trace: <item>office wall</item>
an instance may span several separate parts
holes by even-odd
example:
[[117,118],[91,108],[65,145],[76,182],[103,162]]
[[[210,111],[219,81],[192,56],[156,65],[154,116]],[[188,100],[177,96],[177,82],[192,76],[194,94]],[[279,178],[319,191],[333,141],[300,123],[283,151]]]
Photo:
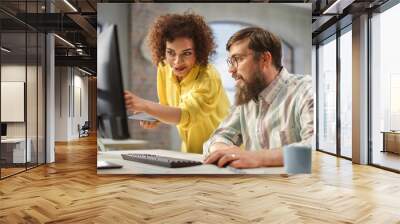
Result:
[[[27,137],[30,150],[30,163],[26,165],[29,167],[33,166],[37,163],[39,164],[44,163],[45,158],[44,155],[45,151],[44,136],[45,135],[44,128],[44,91],[44,76],[42,67],[39,62],[38,66],[29,64],[28,65],[16,63],[5,63],[1,65],[2,82],[7,81],[14,82],[16,81],[25,83],[26,91],[24,98],[25,98],[23,103],[22,112],[27,119],[22,122],[7,122],[7,137],[12,138],[23,138]],[[0,110],[13,110],[10,108],[4,107]],[[6,111],[9,113],[13,113],[13,111]],[[6,95],[1,97],[7,97]]]
[[73,95],[74,100],[73,107],[73,119],[74,117],[72,124],[72,136],[76,137],[77,136],[79,135],[77,127],[79,123],[80,127],[81,126],[86,122],[84,121],[88,121],[88,109],[89,105],[88,98],[88,78],[87,76],[83,76],[82,77],[83,73],[80,73],[78,69],[74,71],[79,73],[75,73],[74,76],[74,83],[73,81],[74,89]]
[[316,128],[317,118],[316,114],[317,110],[316,111],[317,102],[317,98],[316,100],[317,94],[317,80],[316,73],[317,75],[316,66],[316,45],[312,46],[312,58],[311,62],[312,66],[312,73],[311,71],[312,76],[313,88],[314,106],[314,133],[312,143],[312,147],[315,151],[316,147]]
[[[135,20],[135,24],[141,24],[143,18],[137,18],[137,12],[131,10],[131,4],[117,3],[99,3],[97,6],[98,13],[97,15],[98,23],[103,24],[116,24],[118,28],[118,37],[120,49],[122,72],[124,88],[129,89],[135,89],[139,95],[148,99],[155,101],[157,100],[155,89],[155,70],[151,64],[141,56],[140,47],[143,40],[141,39],[134,39],[131,37],[137,35],[141,37],[145,35],[148,29],[142,29],[141,25],[139,29],[134,28],[132,21]],[[150,144],[149,146],[158,148],[161,147],[169,146],[171,141],[170,134],[170,126],[166,125],[163,125],[155,131],[151,131],[145,130],[138,126],[138,122],[133,121],[129,121],[129,126],[131,137],[135,139],[144,139],[149,140]],[[132,73],[140,73],[140,76],[136,76]],[[132,83],[136,83],[136,85],[132,87]],[[147,25],[150,21],[145,21]],[[144,11],[144,13],[148,13],[148,11]],[[131,59],[135,57],[135,61]]]
[[88,77],[75,68],[69,67],[56,67],[55,72],[55,119],[55,141],[67,141],[79,138],[78,137],[78,123],[81,127],[88,119]]
[[55,70],[56,75],[55,78],[55,117],[55,125],[56,123],[55,132],[55,141],[68,141],[68,126],[69,110],[69,104],[68,100],[70,100],[69,95],[69,82],[70,84],[68,72],[68,67],[56,67]]
[[[131,48],[130,52],[132,59],[131,61],[130,74],[127,80],[128,88],[140,96],[146,99],[158,102],[156,83],[156,67],[142,54],[143,50],[142,48],[146,45],[146,36],[150,25],[159,14],[167,11],[165,4],[150,4],[149,7],[138,8],[136,4],[134,8],[131,4],[131,17],[130,22],[131,27],[130,40]],[[180,139],[177,135],[177,132],[175,126],[162,124],[156,129],[150,131],[142,128],[138,124],[138,122],[132,121],[129,124],[130,134],[136,139],[144,139],[149,141],[150,143],[149,147],[180,150]]]
[[[46,87],[46,109],[45,107],[46,115],[46,149],[46,163],[50,163],[55,161],[55,129],[56,131],[55,124],[56,126],[55,117],[55,94],[56,90],[55,85],[55,38],[53,34],[46,34],[46,52],[45,56],[46,64],[46,75],[45,79]],[[45,4],[53,11],[54,7],[48,2]]]
[[88,109],[88,113],[90,124],[90,131],[92,132],[96,132],[97,130],[97,77],[89,77],[88,80],[88,98],[89,104]]
[[[50,140],[46,138],[46,126],[48,127],[52,124],[46,118],[46,94],[46,78],[50,76],[52,72],[48,69],[55,65],[49,61],[47,57],[52,50],[54,53],[54,48],[46,47],[49,43],[46,38],[46,34],[32,27],[23,25],[23,21],[17,21],[18,16],[11,13],[1,13],[2,20],[7,21],[17,26],[4,26],[0,29],[1,45],[8,48],[8,52],[1,51],[0,63],[1,67],[1,81],[21,81],[25,82],[24,113],[25,117],[24,122],[8,122],[8,137],[27,137],[30,144],[31,154],[31,161],[19,169],[10,171],[14,173],[18,172],[24,169],[28,169],[44,163],[47,155],[47,161],[50,162],[54,161],[54,149]],[[38,12],[44,1],[38,1],[29,5],[29,12],[32,13]],[[19,1],[18,5],[22,11],[18,10],[20,14],[28,3]],[[2,110],[10,110],[10,108],[0,108]],[[52,133],[47,131],[47,136]],[[47,65],[46,69],[43,67]]]
[[[39,102],[37,99],[36,87],[37,83],[36,74],[36,66],[29,66],[25,67],[25,65],[12,64],[8,65],[2,65],[1,70],[2,77],[1,78],[2,81],[16,81],[23,82],[27,83],[27,93],[26,95],[27,107],[30,113],[27,113],[27,123],[28,133],[36,133],[37,124],[36,126],[37,115],[36,111],[38,107],[43,107],[42,101]],[[7,129],[7,136],[12,137],[25,137],[25,122],[9,122]],[[27,76],[28,82],[25,81],[25,76],[27,70]],[[7,108],[2,108],[2,110],[7,110]]]
[[124,81],[128,79],[130,72],[131,55],[129,51],[130,51],[130,20],[129,22],[130,14],[130,4],[116,3],[102,3],[97,5],[97,20],[99,24],[116,24],[118,31],[118,39],[120,46],[120,51],[121,65],[122,73]]
[[25,82],[5,82],[1,81],[1,108],[7,108],[7,110],[1,110],[1,122],[24,122],[24,113],[25,91]]
[[[225,22],[237,22],[262,27],[276,34],[293,48],[293,56],[294,68],[293,72],[299,74],[311,74],[311,25],[310,21],[311,17],[311,4],[261,4],[257,3],[241,4],[226,3],[212,4],[216,7],[211,7],[207,4],[198,3],[189,5],[183,4],[166,4],[162,12],[169,13],[182,13],[190,9],[204,17],[208,23],[224,21]],[[152,7],[145,4],[144,8]]]
[[359,164],[368,164],[368,88],[368,41],[367,37],[368,29],[368,15],[362,15],[354,19],[353,18],[352,29],[352,94],[353,98],[352,99],[352,162]]

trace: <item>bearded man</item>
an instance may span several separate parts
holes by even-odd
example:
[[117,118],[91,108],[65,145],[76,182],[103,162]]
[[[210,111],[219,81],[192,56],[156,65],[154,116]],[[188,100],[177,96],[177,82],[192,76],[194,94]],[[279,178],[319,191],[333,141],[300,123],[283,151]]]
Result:
[[314,108],[312,86],[312,78],[308,75],[292,75],[282,65],[282,52],[280,39],[272,33],[264,29],[256,27],[249,27],[239,31],[230,38],[226,46],[229,56],[227,60],[229,71],[236,82],[235,105],[228,116],[215,131],[208,141],[203,144],[204,163],[212,163],[221,167],[229,165],[235,168],[250,168],[274,166],[283,166],[283,146],[294,144],[299,144],[311,146],[312,137],[314,132],[313,127]]

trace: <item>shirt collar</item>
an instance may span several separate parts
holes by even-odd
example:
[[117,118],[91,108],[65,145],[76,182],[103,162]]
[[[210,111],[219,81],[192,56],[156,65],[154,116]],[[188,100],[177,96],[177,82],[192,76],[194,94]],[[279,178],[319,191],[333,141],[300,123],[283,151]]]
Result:
[[289,78],[289,74],[287,70],[283,67],[279,73],[273,81],[263,90],[261,92],[258,97],[258,101],[262,99],[268,103],[271,104],[274,99],[279,92],[282,87],[288,82]]
[[199,65],[195,65],[185,77],[179,82],[176,77],[173,73],[173,72],[172,68],[168,65],[170,72],[170,77],[174,84],[181,85],[181,86],[192,82],[193,80],[197,79],[200,70],[200,66]]

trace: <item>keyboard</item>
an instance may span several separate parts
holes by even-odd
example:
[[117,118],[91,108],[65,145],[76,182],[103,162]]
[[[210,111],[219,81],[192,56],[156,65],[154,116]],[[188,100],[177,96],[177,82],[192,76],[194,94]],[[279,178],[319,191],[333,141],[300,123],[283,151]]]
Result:
[[203,164],[200,162],[191,160],[181,159],[170,157],[156,155],[146,154],[135,154],[131,153],[133,154],[121,154],[122,158],[125,160],[149,164],[166,167],[171,168],[177,168],[194,166]]

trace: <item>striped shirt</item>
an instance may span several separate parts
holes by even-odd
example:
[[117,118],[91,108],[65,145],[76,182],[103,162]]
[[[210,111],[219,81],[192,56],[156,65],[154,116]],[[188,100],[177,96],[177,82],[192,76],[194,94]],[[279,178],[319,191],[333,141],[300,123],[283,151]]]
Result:
[[311,76],[307,75],[295,75],[288,73],[284,67],[274,81],[265,88],[258,96],[258,100],[252,100],[245,104],[238,106],[232,108],[230,113],[214,132],[212,136],[203,146],[203,153],[206,157],[210,152],[209,149],[211,145],[217,142],[224,143],[230,145],[242,146],[245,150],[254,151],[262,149],[272,149],[279,148],[294,143],[299,143],[311,146],[312,138],[314,132],[313,128],[314,108]]

